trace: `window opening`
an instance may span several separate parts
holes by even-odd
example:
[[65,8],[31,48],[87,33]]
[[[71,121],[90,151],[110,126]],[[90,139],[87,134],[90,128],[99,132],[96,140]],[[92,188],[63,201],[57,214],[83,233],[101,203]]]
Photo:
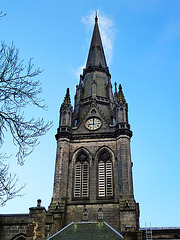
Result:
[[88,197],[88,164],[86,161],[82,166],[83,170],[82,179],[82,197]]
[[104,209],[100,208],[98,210],[98,220],[103,220],[103,210]]
[[99,161],[99,196],[105,196],[105,175],[104,173],[105,163],[101,161],[100,163]]
[[87,198],[89,194],[89,164],[87,160],[87,156],[83,153],[82,153],[78,155],[75,166],[75,180],[74,193],[74,197],[77,198]]
[[112,164],[109,160],[107,163],[106,161],[106,195],[108,196],[112,196]]
[[113,196],[113,184],[112,167],[112,163],[110,160],[109,152],[105,151],[100,155],[98,166],[98,193],[99,197],[109,197]]
[[77,118],[74,122],[74,127],[77,127],[77,122],[78,124]]
[[81,188],[81,165],[78,161],[78,163],[76,163],[75,178],[75,197],[80,197],[81,190],[80,192]]
[[83,213],[83,219],[81,220],[85,221],[88,221],[88,212],[87,208],[84,208]]

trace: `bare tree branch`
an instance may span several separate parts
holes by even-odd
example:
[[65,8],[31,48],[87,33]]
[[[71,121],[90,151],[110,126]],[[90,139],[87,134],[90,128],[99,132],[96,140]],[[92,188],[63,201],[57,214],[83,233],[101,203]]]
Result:
[[24,65],[24,61],[19,59],[19,50],[14,47],[13,43],[11,47],[9,47],[3,41],[0,49],[0,145],[2,146],[5,136],[5,131],[10,131],[11,135],[12,135],[14,144],[18,146],[19,150],[16,155],[18,162],[22,165],[25,157],[31,153],[33,149],[38,143],[38,137],[43,135],[49,130],[53,123],[49,122],[45,124],[43,119],[38,119],[36,120],[33,118],[27,121],[24,116],[24,112],[25,108],[29,105],[34,105],[46,111],[47,107],[44,103],[44,99],[39,98],[39,94],[42,93],[41,81],[35,79],[35,77],[39,75],[42,71],[39,69],[34,69],[31,58],[27,66]]
[[6,16],[6,12],[5,15],[1,10],[0,13],[0,21],[2,17]]
[[[52,122],[45,123],[43,119],[36,119],[32,118],[28,120],[25,112],[27,106],[34,106],[40,109],[47,110],[47,106],[44,104],[44,100],[39,97],[42,92],[41,82],[35,78],[42,72],[39,68],[35,69],[31,58],[26,66],[23,61],[19,57],[19,50],[14,45],[8,46],[2,41],[0,48],[0,146],[1,148],[6,139],[6,132],[10,132],[14,145],[18,147],[16,155],[17,160],[20,165],[23,165],[25,157],[30,154],[38,143],[38,138],[46,133],[52,126]],[[19,195],[19,193],[22,188],[16,189],[16,184],[18,180],[16,174],[10,174],[8,165],[4,163],[2,156],[0,156],[0,206],[3,206],[9,200]],[[0,18],[4,15],[0,11]]]
[[16,184],[18,180],[18,178],[16,174],[13,174],[9,173],[9,166],[5,164],[3,160],[1,158],[0,163],[0,207],[4,206],[8,200],[14,199],[13,198],[18,196],[22,196],[23,195],[19,194],[22,189],[23,189],[25,185],[20,187],[17,191],[16,186]]

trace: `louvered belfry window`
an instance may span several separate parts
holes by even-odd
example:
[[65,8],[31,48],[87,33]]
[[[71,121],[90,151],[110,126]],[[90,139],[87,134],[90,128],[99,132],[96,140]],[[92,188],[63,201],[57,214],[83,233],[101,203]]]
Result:
[[77,198],[87,198],[89,195],[89,165],[87,157],[85,153],[83,152],[81,152],[78,156],[76,160],[75,169],[75,178],[74,193],[74,197]]
[[101,197],[112,197],[113,195],[113,182],[112,167],[112,163],[110,159],[110,155],[107,150],[104,150],[102,154],[100,155],[98,165],[98,196]]

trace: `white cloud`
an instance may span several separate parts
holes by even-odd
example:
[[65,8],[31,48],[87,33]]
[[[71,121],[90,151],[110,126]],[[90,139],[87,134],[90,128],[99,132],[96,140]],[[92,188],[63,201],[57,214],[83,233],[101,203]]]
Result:
[[[109,64],[111,64],[113,53],[113,45],[115,34],[115,30],[113,21],[102,12],[103,11],[98,10],[97,12],[98,20],[99,27],[104,49],[108,65]],[[93,28],[95,20],[95,11],[93,11],[88,15],[83,17],[82,19],[82,23],[84,23],[88,30]],[[91,36],[89,37],[92,37],[92,33]]]
[[74,75],[78,78],[81,76],[79,75],[83,73],[83,69],[85,68],[85,62],[84,65],[83,65],[79,67],[75,70],[73,70]]
[[[115,30],[113,21],[102,12],[103,11],[98,10],[97,13],[98,19],[98,23],[100,30],[100,32],[104,49],[107,62],[108,65],[110,65],[112,60],[113,52],[113,45],[115,34]],[[85,24],[86,27],[89,33],[89,39],[88,44],[86,47],[88,52],[90,45],[90,41],[92,37],[92,33],[95,21],[95,11],[91,11],[91,12],[89,15],[82,17],[82,23]],[[83,72],[83,68],[85,68],[86,62],[83,65],[79,67],[75,70],[73,70],[74,75],[78,78]],[[86,58],[85,61],[87,60]]]

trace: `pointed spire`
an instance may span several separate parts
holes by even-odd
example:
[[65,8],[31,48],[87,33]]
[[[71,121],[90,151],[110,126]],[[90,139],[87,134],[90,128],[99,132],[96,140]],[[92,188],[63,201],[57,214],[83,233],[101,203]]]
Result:
[[96,10],[95,17],[95,23],[99,22],[98,21],[97,12]]
[[64,100],[61,106],[61,109],[65,107],[66,106],[72,105],[71,104],[70,96],[69,92],[69,88],[67,88],[65,98],[64,96]]
[[117,95],[117,83],[115,81],[115,95]]
[[95,17],[95,22],[93,34],[90,47],[87,61],[86,65],[86,69],[93,67],[98,67],[107,68],[107,65],[104,52],[102,43],[99,29],[98,24],[98,22],[97,11]]
[[67,88],[66,95],[65,94],[64,104],[69,105],[71,103],[69,91],[69,88]]
[[119,91],[117,97],[117,102],[120,103],[121,102],[126,103],[126,102],[122,88],[121,84],[119,84]]

